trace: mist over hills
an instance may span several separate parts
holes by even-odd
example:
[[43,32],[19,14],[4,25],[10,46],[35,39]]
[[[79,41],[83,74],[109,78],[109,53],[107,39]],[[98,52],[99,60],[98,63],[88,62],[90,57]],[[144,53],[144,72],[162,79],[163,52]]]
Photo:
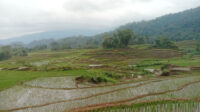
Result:
[[22,36],[9,39],[1,40],[0,39],[0,44],[3,45],[9,44],[17,42],[21,42],[25,44],[31,43],[33,41],[43,40],[52,39],[56,39],[54,40],[65,38],[67,37],[78,36],[82,35],[87,36],[91,36],[101,32],[102,32],[104,31],[91,30],[77,29],[75,30],[64,30],[52,31],[37,33],[26,35]]
[[[153,39],[162,35],[170,39],[175,41],[190,40],[199,39],[200,37],[200,7],[196,8],[177,13],[173,14],[169,14],[149,21],[133,22],[123,25],[116,29],[132,29],[136,35],[146,36],[151,38],[152,39]],[[68,40],[64,38],[70,37],[69,42],[77,41],[78,38],[81,34],[81,41],[83,41],[85,36],[86,37],[87,37],[85,41],[84,42],[84,43],[88,43],[86,41],[90,41],[89,37],[90,38],[93,38],[94,41],[98,41],[101,43],[104,36],[108,34],[110,34],[114,31],[108,31],[108,33],[100,33],[100,31],[94,30],[90,30],[79,29],[75,30],[68,30],[52,31],[33,34],[21,36],[22,37],[13,38],[5,40],[0,40],[0,44],[2,45],[9,44],[15,42],[22,42],[25,44],[31,43],[31,41],[33,45],[33,41],[38,42],[38,40],[43,40],[43,44],[47,39],[53,39],[62,41],[63,38],[66,41],[68,41]],[[76,37],[76,40],[71,38]],[[103,31],[102,32],[106,31],[106,29]],[[48,41],[51,42],[52,40]]]

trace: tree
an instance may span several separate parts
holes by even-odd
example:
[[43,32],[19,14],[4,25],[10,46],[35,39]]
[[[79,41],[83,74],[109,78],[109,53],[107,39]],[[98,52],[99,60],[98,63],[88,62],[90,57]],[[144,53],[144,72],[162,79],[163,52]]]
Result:
[[178,47],[176,46],[175,45],[175,44],[167,38],[163,37],[159,37],[161,38],[156,39],[154,45],[155,48],[173,48],[173,49]]
[[30,49],[32,51],[38,51],[43,50],[48,48],[47,45],[38,45]]
[[0,61],[3,60],[11,58],[12,55],[11,54],[12,51],[11,46],[4,46],[0,48]]
[[59,50],[60,48],[60,47],[59,43],[55,42],[53,42],[49,45],[51,46],[51,50]]
[[196,46],[196,51],[199,52],[200,52],[200,44],[199,42]]
[[132,37],[133,39],[134,35],[133,31],[132,31],[128,29],[124,30],[118,30],[110,36],[108,36],[104,37],[104,41],[102,45],[103,45],[103,48],[123,48],[127,47]]
[[104,40],[102,46],[103,44],[103,48],[112,48],[113,47],[111,42],[111,38],[109,37],[104,37]]
[[26,48],[22,47],[17,47],[19,48],[13,48],[12,51],[12,55],[15,56],[27,56],[28,54],[28,50]]
[[116,39],[118,37],[120,42],[120,46],[121,48],[126,47],[128,46],[130,39],[134,37],[134,34],[132,30],[127,29],[125,30],[119,30],[117,31],[115,37],[116,35]]

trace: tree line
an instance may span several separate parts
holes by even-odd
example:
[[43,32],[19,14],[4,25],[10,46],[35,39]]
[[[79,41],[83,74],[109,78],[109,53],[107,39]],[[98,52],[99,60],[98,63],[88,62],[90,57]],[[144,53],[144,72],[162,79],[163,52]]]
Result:
[[[32,52],[44,50],[50,50],[55,51],[59,50],[72,49],[90,49],[103,47],[101,48],[106,49],[126,48],[130,45],[145,44],[151,44],[153,48],[168,49],[177,49],[177,47],[174,42],[169,39],[169,38],[162,36],[157,37],[155,38],[151,38],[147,36],[136,35],[132,30],[128,29],[119,29],[111,33],[106,33],[102,35],[97,35],[93,37],[86,37],[80,36],[76,37],[66,38],[58,40],[49,39],[47,40],[34,41],[27,45],[19,44],[14,44],[0,47],[0,61],[3,60],[8,59],[14,56],[27,56],[28,52]],[[199,52],[200,54],[200,43],[196,45],[196,47],[195,52]]]
[[6,45],[8,46],[4,46],[0,47],[0,61],[8,59],[14,56],[27,56],[28,54],[28,49],[24,47],[20,46],[14,46]]

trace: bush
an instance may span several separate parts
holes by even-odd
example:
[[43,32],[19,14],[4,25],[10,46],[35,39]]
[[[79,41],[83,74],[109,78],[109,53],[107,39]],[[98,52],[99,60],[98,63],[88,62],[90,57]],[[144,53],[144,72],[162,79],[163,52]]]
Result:
[[200,44],[199,42],[196,46],[196,51],[200,53]]
[[85,81],[90,82],[96,84],[110,82],[117,82],[117,79],[119,79],[123,76],[121,75],[111,73],[107,73],[106,71],[106,73],[102,72],[90,72],[86,75],[82,75],[82,76],[76,78],[76,81],[80,82],[84,82]]
[[169,76],[170,74],[170,70],[169,69],[171,65],[167,64],[165,66],[164,64],[161,68],[162,72],[162,76]]

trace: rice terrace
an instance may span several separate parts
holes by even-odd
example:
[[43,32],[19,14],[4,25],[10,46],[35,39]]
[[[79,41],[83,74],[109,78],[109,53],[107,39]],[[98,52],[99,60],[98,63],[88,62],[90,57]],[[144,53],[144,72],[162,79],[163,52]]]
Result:
[[[120,24],[115,28],[103,33],[101,32],[89,34],[82,29],[76,29],[79,33],[76,32],[72,35],[67,35],[74,32],[71,30],[68,32],[64,30],[50,30],[46,27],[47,32],[28,34],[21,37],[0,40],[0,108],[0,112],[200,112],[200,7],[190,7],[190,9],[185,9],[180,11],[174,9],[173,13],[162,16],[152,19],[142,18],[146,21],[134,22],[130,22],[127,24]],[[83,4],[75,11],[70,13],[72,17],[80,11],[86,11],[75,17],[81,17],[88,12],[95,16],[94,10],[101,14],[99,3],[103,7],[107,2],[92,3],[92,1],[83,0],[83,1],[78,0]],[[60,6],[53,0],[46,5],[51,9],[46,8],[46,16],[51,13],[64,14],[60,9],[55,9],[54,13],[49,6]],[[68,11],[73,9],[67,9],[79,3],[77,2],[68,2],[72,0],[62,0],[71,5],[63,5]],[[62,28],[61,24],[63,19],[56,15],[60,21],[55,24],[47,25]],[[0,5],[5,6],[11,6],[4,0]],[[37,25],[45,24],[42,20],[37,23],[38,19],[35,19]],[[129,6],[125,2],[121,2],[115,6],[122,5]],[[21,5],[17,4],[11,10],[24,4],[20,1]],[[139,15],[145,13],[145,9],[144,12],[138,12]],[[22,18],[16,12],[16,17]],[[41,12],[41,17],[47,18]],[[135,2],[131,2],[132,6],[135,6]],[[0,30],[0,39],[3,34]],[[91,21],[94,25],[98,22]],[[145,0],[140,4],[146,4]],[[152,5],[150,12],[154,10]],[[90,28],[89,20],[87,24]],[[174,4],[175,7],[180,4]],[[25,6],[20,8],[24,10]],[[83,30],[83,34],[79,35]],[[31,11],[31,8],[26,7]],[[164,0],[169,2],[171,0]],[[103,17],[101,15],[96,17]],[[121,18],[124,22],[126,20]],[[75,26],[78,24],[71,24]],[[23,30],[16,30],[20,32]]]

